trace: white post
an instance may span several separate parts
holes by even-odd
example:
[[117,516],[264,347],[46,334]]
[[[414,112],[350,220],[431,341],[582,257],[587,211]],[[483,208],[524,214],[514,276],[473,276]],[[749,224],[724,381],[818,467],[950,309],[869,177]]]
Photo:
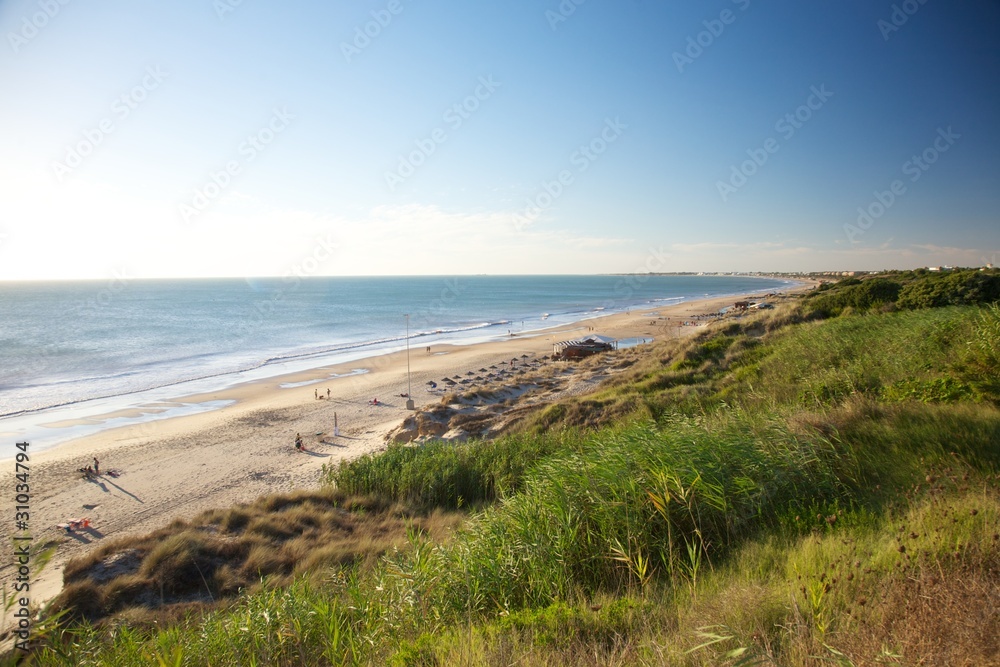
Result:
[[412,395],[410,372],[409,338],[409,314],[405,314],[406,324],[406,346],[407,368],[407,396],[406,409],[410,410],[414,410],[415,406]]

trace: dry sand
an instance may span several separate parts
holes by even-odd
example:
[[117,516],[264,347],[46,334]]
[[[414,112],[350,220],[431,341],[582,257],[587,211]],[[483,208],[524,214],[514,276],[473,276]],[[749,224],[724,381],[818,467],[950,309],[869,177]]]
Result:
[[[37,605],[59,593],[62,567],[70,558],[103,541],[159,528],[175,518],[188,518],[203,510],[251,501],[261,495],[317,485],[323,466],[385,448],[385,436],[408,415],[402,393],[407,391],[406,356],[404,352],[253,382],[222,391],[179,399],[188,402],[234,400],[233,405],[209,412],[120,428],[69,442],[31,456],[31,532],[36,546],[49,543],[57,547],[52,563],[32,581],[31,600]],[[595,333],[617,338],[640,337],[661,339],[694,333],[699,327],[679,325],[698,314],[715,312],[735,299],[727,297],[607,316],[528,335],[475,345],[433,345],[429,354],[423,346],[410,349],[412,395],[417,407],[440,401],[441,392],[431,392],[425,383],[525,355],[551,354],[553,343]],[[88,481],[77,470],[98,457],[102,471],[119,470],[118,478],[105,474]],[[90,517],[93,528],[69,534],[55,526],[74,517]],[[9,586],[14,576],[12,565],[0,567],[0,581]],[[307,452],[299,453],[293,446],[296,433],[302,433]],[[3,476],[4,488],[14,489],[12,465]],[[10,540],[11,520],[0,523],[4,541]],[[366,372],[329,380],[332,374],[348,374],[362,367]],[[316,382],[293,388],[280,388],[284,383]],[[314,399],[314,389],[324,396],[329,387],[331,399]],[[341,436],[333,437],[335,412]],[[380,406],[368,405],[373,396],[379,398]]]

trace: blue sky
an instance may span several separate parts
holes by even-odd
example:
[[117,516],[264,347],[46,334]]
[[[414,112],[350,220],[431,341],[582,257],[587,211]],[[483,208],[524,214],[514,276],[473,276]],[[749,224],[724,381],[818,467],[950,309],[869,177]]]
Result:
[[683,6],[649,0],[570,0],[483,2],[384,0],[347,3],[182,0],[171,2],[0,1],[0,279],[286,275],[339,275],[673,271],[796,271],[985,264],[1000,254],[1000,91],[1000,7],[994,2],[776,2],[720,0]]

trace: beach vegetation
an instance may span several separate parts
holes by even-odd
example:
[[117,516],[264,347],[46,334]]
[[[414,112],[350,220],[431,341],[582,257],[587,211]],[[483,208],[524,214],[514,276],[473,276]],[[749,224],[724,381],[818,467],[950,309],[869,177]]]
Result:
[[459,443],[432,441],[418,447],[396,444],[391,445],[383,452],[369,454],[322,469],[325,482],[348,494],[382,498],[416,507],[456,509],[463,507],[479,507],[515,493],[520,489],[526,472],[536,461],[558,450],[564,449],[577,438],[575,432],[561,431],[546,437],[514,435],[502,439]]
[[[162,610],[185,605],[202,610],[265,586],[285,587],[297,576],[305,576],[332,567],[369,567],[387,550],[405,543],[408,530],[424,533],[444,540],[459,523],[455,515],[438,511],[423,514],[380,498],[351,496],[328,487],[321,490],[267,496],[254,503],[202,513],[189,521],[179,520],[146,536],[110,541],[68,563],[64,571],[65,588],[52,604],[53,611],[61,611],[71,618],[97,623],[117,613]],[[158,613],[143,613],[143,618],[158,619]]]
[[807,301],[811,310],[824,316],[836,316],[849,309],[853,312],[866,312],[874,310],[917,309],[967,305],[986,305],[1000,301],[1000,269],[956,269],[947,271],[931,272],[925,270],[885,272],[861,279],[852,277],[833,283],[828,283],[808,295]]
[[[997,388],[1000,312],[990,300],[993,273],[898,272],[835,283],[798,302],[720,322],[695,335],[620,354],[627,360],[590,394],[562,399],[532,413],[513,431],[491,440],[400,446],[324,469],[324,490],[273,497],[178,524],[148,541],[101,547],[70,565],[60,607],[84,619],[111,613],[100,623],[65,623],[62,634],[43,643],[31,657],[37,664],[324,665],[760,665],[1000,664],[1000,408]],[[192,609],[164,625],[142,624],[142,609],[111,610],[111,599],[132,596],[162,570],[189,576],[194,562],[205,586],[242,590],[225,604]],[[151,556],[123,574],[117,589],[95,583],[93,574],[112,554]],[[212,561],[213,543],[221,537],[243,545]],[[351,551],[339,550],[361,531],[368,536]],[[248,584],[247,560],[264,581]]]

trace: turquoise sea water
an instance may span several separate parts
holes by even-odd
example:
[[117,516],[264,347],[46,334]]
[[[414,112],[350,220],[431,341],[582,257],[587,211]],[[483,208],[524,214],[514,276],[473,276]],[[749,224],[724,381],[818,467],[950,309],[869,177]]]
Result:
[[654,307],[707,296],[766,292],[789,287],[787,281],[735,276],[462,276],[458,277],[407,277],[16,283],[0,283],[0,433],[5,437],[50,436],[31,426],[67,416],[78,417],[136,404],[225,387],[242,381],[379,354],[405,345],[408,312],[410,345],[422,346],[437,342],[478,342],[634,308]]

